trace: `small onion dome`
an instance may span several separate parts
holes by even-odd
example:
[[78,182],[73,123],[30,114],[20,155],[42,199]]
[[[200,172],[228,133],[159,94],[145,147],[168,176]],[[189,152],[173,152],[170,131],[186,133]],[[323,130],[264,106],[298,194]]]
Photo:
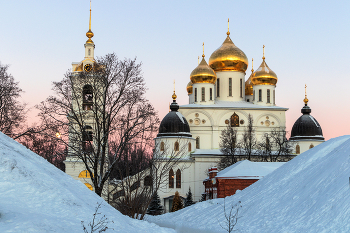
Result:
[[193,93],[193,84],[191,81],[187,84],[187,89],[186,87],[188,94],[189,95]]
[[245,83],[245,95],[253,95],[253,87],[251,81],[252,74]]
[[217,77],[214,71],[208,65],[203,56],[202,60],[196,68],[191,72],[190,77],[191,81],[193,84],[198,83],[208,83],[215,84]]
[[187,137],[192,137],[189,125],[185,117],[179,112],[178,113],[179,106],[176,102],[175,98],[173,101],[171,105],[170,106],[171,111],[163,118],[159,127],[159,132],[157,136],[158,137],[166,136]]
[[308,140],[324,140],[324,139],[321,127],[315,118],[310,115],[311,111],[311,109],[307,104],[308,100],[305,96],[305,105],[301,110],[302,116],[300,116],[294,124],[292,128],[292,130],[290,140],[294,141],[307,139]]
[[210,57],[209,62],[210,67],[216,72],[219,71],[239,71],[244,73],[247,69],[248,64],[248,60],[247,57],[244,52],[237,47],[235,45],[232,41],[228,35],[224,42],[223,43],[218,49],[214,51]]
[[277,76],[268,66],[265,61],[265,58],[263,58],[263,61],[258,69],[252,74],[251,79],[252,85],[272,85],[276,86],[277,80]]

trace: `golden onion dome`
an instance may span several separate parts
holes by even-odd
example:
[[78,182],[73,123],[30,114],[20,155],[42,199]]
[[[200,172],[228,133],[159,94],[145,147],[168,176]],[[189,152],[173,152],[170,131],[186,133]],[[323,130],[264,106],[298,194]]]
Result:
[[214,51],[210,57],[209,62],[210,67],[216,72],[219,71],[237,71],[244,72],[244,74],[247,69],[248,64],[248,60],[247,57],[244,52],[237,47],[235,45],[229,36],[229,31],[227,37],[223,43],[218,49]]
[[272,85],[276,86],[276,84],[278,80],[277,76],[268,66],[265,61],[265,59],[263,56],[263,60],[259,68],[252,74],[251,79],[252,85]]
[[193,92],[193,83],[190,81],[187,85],[186,90],[187,88],[188,95],[192,94]]
[[202,60],[199,64],[191,73],[190,76],[191,81],[193,84],[198,83],[208,83],[215,84],[217,77],[214,71],[208,65],[204,58],[204,54]]

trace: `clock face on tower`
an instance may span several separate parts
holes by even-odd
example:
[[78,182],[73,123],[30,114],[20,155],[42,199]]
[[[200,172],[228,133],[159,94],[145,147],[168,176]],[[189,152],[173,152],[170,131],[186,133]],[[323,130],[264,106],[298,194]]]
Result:
[[92,65],[91,64],[87,64],[84,66],[84,70],[87,72],[90,72],[92,69]]

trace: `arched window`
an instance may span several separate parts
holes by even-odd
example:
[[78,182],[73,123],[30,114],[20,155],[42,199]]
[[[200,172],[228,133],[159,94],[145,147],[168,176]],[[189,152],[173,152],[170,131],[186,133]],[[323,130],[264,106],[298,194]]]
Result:
[[189,141],[188,146],[188,152],[191,152],[192,151],[191,147],[191,143]]
[[270,89],[267,89],[267,103],[270,103]]
[[275,90],[273,90],[273,103],[275,106]]
[[169,188],[174,188],[174,173],[172,168],[169,172]]
[[253,92],[253,101],[255,101],[255,89]]
[[160,151],[164,151],[164,142],[161,142],[160,145]]
[[197,102],[197,88],[195,88],[195,102]]
[[200,147],[200,140],[199,135],[196,139],[196,149],[199,149]]
[[234,113],[231,117],[231,127],[239,127],[239,117],[234,111]]
[[232,96],[232,78],[229,78],[229,96]]
[[201,101],[205,101],[205,88],[203,87],[201,88],[202,94]]
[[300,154],[300,146],[298,145],[296,145],[296,154]]
[[174,146],[174,150],[177,151],[179,151],[179,143],[177,142],[175,142]]
[[82,147],[84,152],[91,152],[92,150],[93,133],[92,127],[87,125],[83,128],[82,137]]
[[93,89],[91,85],[85,85],[83,88],[83,110],[92,110],[93,102]]
[[212,100],[212,88],[210,88],[210,100]]
[[243,95],[243,81],[244,80],[240,79],[240,96],[242,99]]
[[147,175],[144,179],[144,186],[152,186],[152,177],[148,175],[148,177]]
[[78,176],[78,178],[91,178],[90,173],[89,174],[88,170],[83,170],[85,171],[80,172]]
[[91,49],[88,49],[88,56],[92,55],[91,54]]
[[216,85],[217,89],[217,97],[220,97],[220,79],[218,78],[216,83],[217,87]]
[[309,149],[312,149],[314,146],[312,143],[309,147]]
[[263,101],[262,100],[262,91],[263,90],[259,89],[259,102]]
[[176,188],[181,188],[181,172],[179,168],[176,173]]

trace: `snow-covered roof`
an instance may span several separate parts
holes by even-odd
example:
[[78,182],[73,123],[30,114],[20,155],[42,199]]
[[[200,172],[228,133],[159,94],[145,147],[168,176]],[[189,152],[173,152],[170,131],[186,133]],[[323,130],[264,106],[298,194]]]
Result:
[[260,179],[272,172],[276,169],[286,163],[284,162],[252,162],[248,160],[244,160],[236,163],[219,172],[216,176],[216,178],[237,179]]
[[180,106],[180,109],[193,108],[220,108],[239,109],[259,110],[268,110],[272,111],[279,110],[287,111],[289,109],[287,108],[276,106],[264,106],[253,104],[252,102],[240,101],[215,101],[215,103],[210,105],[191,104],[183,105]]
[[162,228],[144,221],[135,220],[123,215],[107,203],[100,197],[86,187],[82,182],[75,180],[71,177],[58,169],[44,159],[17,142],[0,132],[0,207],[0,232],[83,232],[81,220],[87,228],[92,219],[98,203],[101,203],[101,207],[98,212],[102,214],[96,216],[97,221],[105,215],[109,222],[107,225],[110,229],[105,232],[118,232],[127,233],[131,232],[146,233],[160,232],[165,233],[175,232],[174,230]]

